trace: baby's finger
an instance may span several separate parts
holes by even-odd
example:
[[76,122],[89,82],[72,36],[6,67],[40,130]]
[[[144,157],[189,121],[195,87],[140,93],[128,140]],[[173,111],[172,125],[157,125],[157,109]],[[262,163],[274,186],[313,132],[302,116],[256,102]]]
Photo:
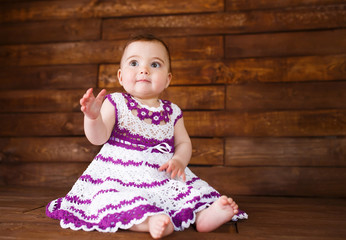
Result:
[[90,97],[93,91],[93,88],[89,88],[86,93],[87,96]]
[[184,183],[186,180],[186,175],[184,170],[182,170],[182,174],[181,172],[179,176],[183,179]]
[[103,101],[103,100],[106,95],[107,91],[105,89],[101,89],[103,90],[98,94],[96,98],[101,101]]
[[174,166],[173,165],[168,163],[168,168],[166,170],[167,173],[173,172],[174,170]]
[[85,103],[89,101],[92,94],[92,88],[88,89],[87,91],[80,100],[80,104],[82,105],[87,104]]
[[162,164],[158,170],[161,171],[165,171],[163,170],[167,169],[168,165],[168,163],[164,163],[163,166]]
[[174,179],[177,175],[177,171],[175,169],[173,172],[172,170],[171,178]]
[[180,169],[178,172],[178,176],[183,179],[184,182],[185,180],[185,172],[184,171]]

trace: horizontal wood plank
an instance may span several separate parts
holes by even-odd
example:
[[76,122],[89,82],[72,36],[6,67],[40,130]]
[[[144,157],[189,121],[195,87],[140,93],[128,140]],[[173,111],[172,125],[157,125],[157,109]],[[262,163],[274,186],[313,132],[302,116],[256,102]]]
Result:
[[281,110],[314,109],[346,109],[346,81],[341,81],[339,82],[302,83],[276,83],[237,85],[227,86],[227,110],[244,110],[248,111],[259,110]]
[[[212,111],[184,111],[184,117],[185,125],[191,137],[274,137],[297,136],[295,137],[312,136],[346,136],[346,130],[345,124],[346,114],[346,110],[308,110],[304,111],[284,111],[262,112],[234,112]],[[5,113],[0,115],[0,135],[4,137],[19,136],[79,136],[84,135],[83,128],[83,113]]]
[[6,45],[0,46],[0,62],[7,66],[29,66],[48,65],[71,64],[93,64],[101,62],[106,62],[119,61],[122,51],[122,47],[125,41],[99,41],[97,42],[75,42],[61,43],[39,44],[13,45]]
[[9,66],[0,68],[0,75],[1,83],[0,88],[1,90],[8,89],[75,89],[94,87],[96,87],[97,71],[97,65],[63,65],[61,66],[45,66],[27,67]]
[[215,59],[224,58],[224,42],[222,36],[205,36],[203,37],[197,37],[175,38],[165,38],[163,39],[167,44],[170,50],[172,61],[177,60],[198,60]]
[[98,87],[101,88],[116,88],[114,87],[120,88],[122,87],[119,82],[117,77],[117,73],[120,67],[120,64],[102,64],[99,66],[98,75]]
[[208,86],[174,86],[170,87],[163,92],[162,97],[164,99],[168,99],[179,106],[180,108],[188,110],[202,110],[206,109],[213,110],[223,110],[225,107],[225,86],[214,86],[210,85]]
[[279,33],[252,34],[246,35],[242,35],[226,36],[225,43],[226,47],[225,52],[227,58],[241,58],[258,57],[291,56],[314,55],[326,55],[346,53],[346,41],[343,40],[346,33],[345,28],[340,30],[319,31],[313,32],[301,32]]
[[103,21],[102,32],[102,38],[107,40],[120,39],[125,39],[134,32],[143,29],[147,29],[159,36],[181,36],[198,35],[221,34],[267,32],[302,30],[337,28],[344,27],[346,24],[345,19],[346,15],[345,6],[341,5],[324,6],[312,6],[300,8],[294,8],[279,10],[254,11],[236,12],[223,12],[203,14],[198,14],[143,17],[125,18],[107,19]]
[[225,155],[225,165],[230,166],[244,167],[251,166],[294,166],[335,167],[346,167],[346,138],[226,138]]
[[0,91],[0,112],[13,112],[11,113],[20,112],[73,112],[80,112],[80,105],[79,101],[87,89],[83,90],[20,90],[4,91]]
[[[101,147],[93,145],[84,137],[43,137],[31,138],[0,138],[0,161],[4,164],[9,163],[34,162],[38,163],[42,162],[49,163],[64,163],[79,162],[90,163],[97,154]],[[215,138],[211,139],[199,138],[192,138],[193,152],[190,164],[195,165],[223,165],[224,147],[224,143],[223,139]]]
[[[300,82],[323,81],[345,80],[346,70],[346,54],[340,54],[338,55],[316,56],[288,57],[272,58],[255,58],[235,59],[222,61],[195,60],[191,61],[172,61],[173,77],[171,85],[194,85],[217,84],[240,84],[256,82]],[[117,71],[120,64],[101,64],[99,70],[99,74],[98,83],[100,88],[108,88],[121,87],[117,79]]]
[[294,136],[298,137],[307,136],[344,136],[346,132],[345,122],[346,110],[319,110],[317,111],[290,111],[241,113],[223,112],[206,112],[202,111],[196,112],[185,112],[184,116],[186,128],[191,136],[213,136],[223,137],[227,136],[248,137],[277,137]]
[[342,0],[306,0],[302,1],[290,0],[283,1],[269,0],[263,0],[259,1],[253,0],[226,0],[225,2],[227,11],[249,10],[266,9],[289,8],[293,7],[310,6],[321,6],[331,4],[335,4],[344,3],[344,1]]
[[199,0],[187,3],[186,1],[182,0],[173,1],[165,0],[159,2],[152,0],[145,1],[139,0],[127,0],[119,2],[109,1],[104,1],[76,0],[72,1],[68,0],[59,1],[55,0],[53,1],[36,1],[35,4],[26,1],[20,2],[3,3],[1,7],[0,16],[0,22],[36,21],[37,20],[63,19],[78,18],[101,18],[127,16],[142,15],[172,14],[183,13],[192,13],[205,12],[222,11],[224,8],[224,1],[220,0]]
[[345,80],[346,70],[346,54],[340,54],[338,55],[316,56],[286,57],[274,58],[251,58],[230,60],[221,65],[224,70],[219,78],[224,79],[229,83],[234,84],[252,82],[295,82],[322,81]]
[[[118,41],[105,41],[83,42],[56,43],[46,44],[7,45],[0,46],[0,64],[7,66],[31,66],[48,65],[71,64],[87,64],[110,63],[116,63],[120,61],[125,41],[120,40]],[[191,59],[208,59],[223,58],[223,39],[219,36],[213,36],[211,37],[170,38],[165,40],[170,47],[172,60]]]
[[345,197],[345,193],[346,173],[345,168],[341,168],[297,167],[287,167],[283,168],[279,167],[215,167],[208,168],[202,167],[195,167],[191,169],[201,178],[221,192],[230,195],[257,195],[304,196],[315,197],[319,196],[340,197]]
[[[224,194],[231,195],[258,195],[305,196],[314,197],[318,196],[333,197],[345,197],[345,191],[346,173],[345,168],[288,167],[284,168],[272,167],[243,167],[239,168],[233,167],[191,167],[191,170],[199,177]],[[20,164],[1,164],[0,169],[6,185],[15,185],[45,187],[51,186],[60,187],[73,184],[83,172],[86,168],[88,164],[84,163],[70,163],[66,164],[54,163],[24,163]]]
[[59,21],[33,22],[16,23],[6,24],[0,24],[0,44],[9,44],[32,43],[57,42],[67,41],[90,40],[96,40],[100,38],[101,30],[101,19],[91,19],[77,20],[71,19],[73,20]]
[[[80,105],[79,101],[87,89],[82,90],[26,90],[0,91],[0,112],[48,112],[80,112]],[[204,86],[186,87],[172,86],[166,90],[162,95],[162,99],[168,99],[178,105],[182,109],[192,109],[213,110],[224,109],[225,101],[225,88],[222,86]],[[95,89],[95,95],[101,90]],[[108,91],[109,94],[114,91]]]
[[58,163],[18,163],[14,164],[4,164],[0,165],[0,171],[3,181],[8,185],[24,185],[29,187],[38,186],[47,186],[61,187],[73,184],[84,171],[88,165],[88,163],[68,163],[64,164]]
[[[234,84],[240,84],[254,82],[291,82],[314,81],[323,81],[344,80],[346,72],[345,68],[346,60],[346,55],[340,54],[341,55],[297,57],[280,58],[242,59],[229,60],[224,62],[203,60],[183,61],[172,61],[173,75],[171,85],[190,85],[221,84],[225,83]],[[76,89],[95,87],[97,75],[99,76],[99,81],[98,86],[101,88],[111,88],[120,87],[116,78],[116,72],[119,65],[115,64],[104,64],[100,66],[99,74],[97,74],[97,65],[73,65],[51,66],[21,67],[12,66],[0,69],[0,78],[2,82],[0,89]]]
[[84,135],[83,124],[83,113],[22,113],[2,114],[1,117],[0,135],[4,137],[7,136],[71,136],[79,136]]
[[192,143],[192,157],[190,162],[189,163],[190,167],[192,165],[223,165],[224,163],[224,140],[220,138],[214,138],[210,139],[204,138],[193,138],[191,139]]
[[87,163],[91,161],[96,154],[97,154],[101,147],[93,145],[88,141],[86,137],[40,137],[34,138],[31,137],[27,138],[4,138],[0,139],[1,162],[6,163],[35,162],[48,162],[46,163],[57,162],[63,163],[72,162],[83,162]]

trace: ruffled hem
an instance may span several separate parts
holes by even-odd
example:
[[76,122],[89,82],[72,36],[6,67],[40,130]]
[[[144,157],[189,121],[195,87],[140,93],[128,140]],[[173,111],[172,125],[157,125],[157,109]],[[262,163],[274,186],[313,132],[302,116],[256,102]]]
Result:
[[97,230],[95,231],[103,232],[114,233],[118,231],[120,229],[127,230],[136,225],[143,223],[148,217],[153,216],[159,214],[166,214],[164,213],[145,213],[142,218],[137,220],[132,220],[129,224],[125,225],[121,224],[118,224],[113,227],[109,227],[105,228],[97,226],[97,225],[90,228],[89,228],[85,225],[80,226],[82,227],[75,227],[77,226],[73,223],[65,224],[63,220],[60,220],[60,226],[65,229],[69,228],[73,230],[77,230],[92,231]]
[[238,213],[235,215],[233,217],[231,221],[237,222],[235,221],[241,220],[248,219],[248,214],[245,212],[241,210],[238,210]]
[[189,207],[180,210],[174,213],[172,212],[171,216],[158,207],[147,204],[138,206],[130,210],[117,213],[108,214],[99,221],[98,222],[86,221],[77,217],[75,214],[66,210],[60,209],[63,198],[60,198],[49,203],[46,208],[46,215],[51,218],[59,220],[62,228],[69,228],[73,230],[78,230],[91,231],[96,230],[100,232],[115,232],[119,229],[128,229],[135,225],[142,223],[149,217],[154,215],[163,214],[169,216],[174,227],[174,231],[182,231],[187,228],[196,221],[196,214],[210,206],[213,200],[209,202],[199,202]]
[[[165,214],[162,209],[154,206],[146,205],[142,205],[128,211],[119,213],[109,214],[102,218],[102,220],[95,222],[90,221],[88,222],[79,218],[69,211],[60,209],[62,198],[60,198],[49,203],[46,208],[46,215],[51,218],[55,219],[60,220],[60,224],[62,228],[69,228],[73,230],[95,231],[104,232],[115,232],[119,229],[128,229],[135,225],[139,224],[145,221],[147,217],[159,214]],[[144,208],[147,212],[143,213],[142,211]],[[51,205],[54,204],[54,206]]]

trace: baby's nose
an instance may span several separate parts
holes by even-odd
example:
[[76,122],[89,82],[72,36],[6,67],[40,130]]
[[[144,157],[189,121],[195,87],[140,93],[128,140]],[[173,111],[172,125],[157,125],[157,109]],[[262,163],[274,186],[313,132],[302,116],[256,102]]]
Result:
[[142,67],[140,70],[140,73],[143,74],[149,74],[149,72],[147,68],[146,67]]

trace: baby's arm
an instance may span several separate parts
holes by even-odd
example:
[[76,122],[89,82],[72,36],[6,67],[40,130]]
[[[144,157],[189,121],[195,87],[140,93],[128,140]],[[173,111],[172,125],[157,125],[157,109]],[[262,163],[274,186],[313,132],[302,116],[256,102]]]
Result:
[[185,182],[186,178],[185,173],[185,168],[186,168],[190,160],[192,153],[192,146],[190,138],[185,128],[183,118],[182,118],[177,121],[174,131],[175,147],[175,152],[172,158],[161,166],[159,169],[161,171],[166,170],[166,172],[171,173],[171,178],[174,178],[176,176],[182,177]]
[[81,106],[81,110],[84,114],[84,129],[86,136],[91,143],[95,145],[101,145],[105,143],[109,138],[115,122],[115,113],[114,106],[107,100],[103,101],[106,94],[106,90],[102,90],[97,96],[96,99],[93,93],[93,89],[91,88],[85,93],[83,97],[80,101]]

